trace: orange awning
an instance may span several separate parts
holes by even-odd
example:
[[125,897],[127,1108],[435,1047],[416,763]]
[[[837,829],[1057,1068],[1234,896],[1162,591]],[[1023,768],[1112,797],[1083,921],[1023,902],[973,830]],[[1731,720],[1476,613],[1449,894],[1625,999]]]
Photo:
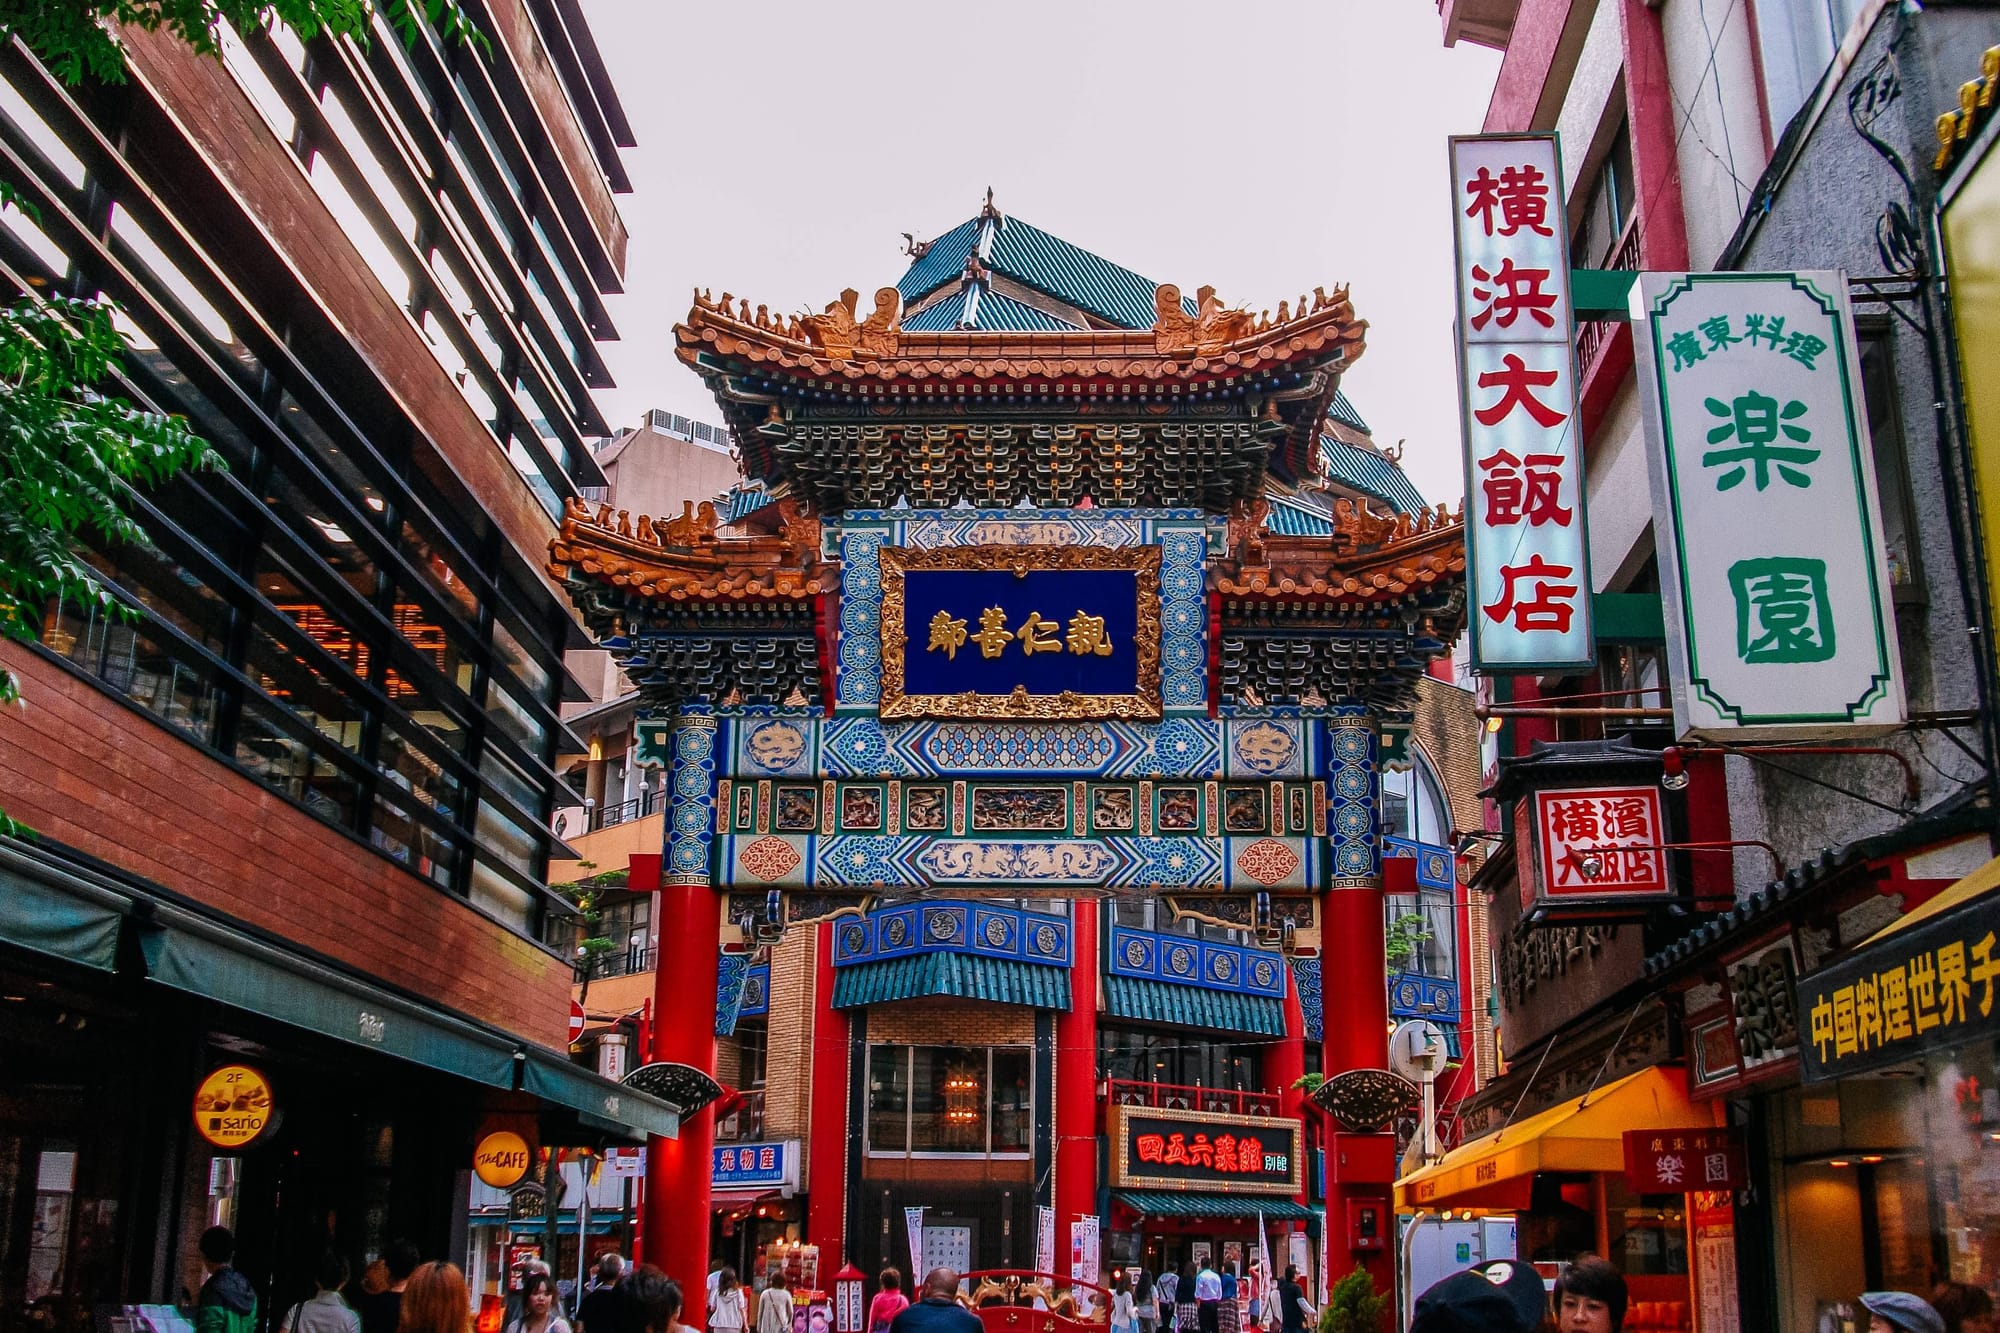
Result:
[[1687,1096],[1684,1070],[1654,1066],[1456,1148],[1436,1163],[1397,1181],[1397,1209],[1405,1212],[1462,1207],[1519,1209],[1528,1206],[1534,1175],[1539,1172],[1623,1172],[1623,1135],[1626,1130],[1709,1129],[1717,1126],[1717,1104],[1694,1105]]

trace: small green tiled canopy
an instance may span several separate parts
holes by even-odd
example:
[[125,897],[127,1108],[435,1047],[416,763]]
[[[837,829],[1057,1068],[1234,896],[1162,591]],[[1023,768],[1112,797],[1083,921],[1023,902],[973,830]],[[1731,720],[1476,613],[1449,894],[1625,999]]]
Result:
[[948,996],[1066,1011],[1071,1003],[1069,972],[1063,968],[970,954],[937,952],[843,967],[836,972],[833,1008],[853,1008],[931,996]]
[[1241,1034],[1281,1037],[1285,1034],[1284,1002],[1279,999],[1112,974],[1104,977],[1106,1015],[1136,1021],[1180,1025]]

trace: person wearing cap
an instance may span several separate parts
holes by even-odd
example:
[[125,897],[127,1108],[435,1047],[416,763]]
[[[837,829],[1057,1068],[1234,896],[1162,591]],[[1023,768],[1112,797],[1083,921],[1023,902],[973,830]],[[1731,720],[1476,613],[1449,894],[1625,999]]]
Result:
[[1558,1333],[1621,1333],[1628,1301],[1628,1289],[1623,1275],[1605,1259],[1594,1254],[1584,1254],[1564,1267],[1555,1285]]
[[1415,1302],[1409,1333],[1533,1333],[1540,1328],[1549,1306],[1540,1276],[1530,1264],[1512,1261],[1495,1261],[1454,1274],[1426,1290]]
[[1935,1308],[1922,1298],[1910,1293],[1898,1291],[1878,1291],[1861,1293],[1860,1303],[1871,1314],[1870,1333],[1946,1333],[1945,1321]]

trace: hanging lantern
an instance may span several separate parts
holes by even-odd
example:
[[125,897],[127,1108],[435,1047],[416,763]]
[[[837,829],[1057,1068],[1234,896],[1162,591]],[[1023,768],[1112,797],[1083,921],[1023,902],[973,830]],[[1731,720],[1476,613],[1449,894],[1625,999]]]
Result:
[[978,1074],[971,1066],[962,1064],[949,1067],[943,1084],[944,1121],[947,1132],[956,1138],[969,1139],[976,1136],[980,1124],[983,1103],[981,1086]]

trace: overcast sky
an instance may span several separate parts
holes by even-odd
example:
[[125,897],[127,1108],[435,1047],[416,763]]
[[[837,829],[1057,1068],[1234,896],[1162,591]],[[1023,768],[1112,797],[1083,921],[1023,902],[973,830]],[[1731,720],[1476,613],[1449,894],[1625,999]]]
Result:
[[974,214],[990,184],[1000,209],[1161,282],[1216,286],[1223,300],[1259,310],[1344,281],[1369,328],[1367,350],[1342,385],[1383,444],[1408,439],[1405,467],[1429,500],[1456,499],[1462,491],[1451,334],[1452,294],[1445,135],[1479,129],[1499,55],[1467,44],[1447,51],[1430,0],[1275,0],[1224,6],[1209,0],[1017,0],[975,8],[927,0],[755,3],[583,0],[639,143],[625,155],[635,191],[619,200],[631,233],[626,294],[610,306],[623,340],[605,349],[619,386],[599,396],[613,426],[634,425],[649,407],[718,420],[701,382],[673,359],[670,329],[700,285],[787,311],[821,307],[847,285],[869,293],[904,272],[902,231],[933,239]]

